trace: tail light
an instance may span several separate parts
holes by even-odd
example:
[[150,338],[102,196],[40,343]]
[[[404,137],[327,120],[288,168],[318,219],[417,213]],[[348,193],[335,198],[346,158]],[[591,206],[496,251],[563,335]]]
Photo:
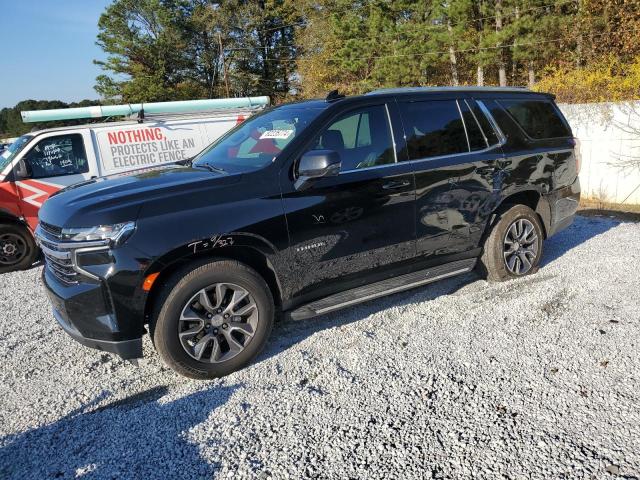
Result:
[[578,138],[574,138],[574,153],[576,164],[576,176],[580,173],[582,162],[581,143],[579,139]]

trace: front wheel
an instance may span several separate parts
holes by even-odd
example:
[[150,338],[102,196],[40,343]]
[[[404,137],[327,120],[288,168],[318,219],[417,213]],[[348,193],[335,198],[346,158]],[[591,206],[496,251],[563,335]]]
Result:
[[485,241],[483,252],[478,265],[480,272],[490,281],[503,281],[524,276],[536,272],[542,256],[544,233],[539,217],[532,209],[524,205],[516,205],[501,213]]
[[32,236],[26,228],[15,224],[0,224],[0,273],[2,273],[29,268],[34,262],[38,254],[38,249]]
[[265,345],[273,326],[274,308],[272,295],[266,283],[254,270],[236,261],[223,260],[205,263],[178,274],[164,288],[158,298],[159,313],[151,327],[154,344],[161,357],[170,368],[187,377],[198,379],[208,379],[226,375],[243,367],[256,357]]

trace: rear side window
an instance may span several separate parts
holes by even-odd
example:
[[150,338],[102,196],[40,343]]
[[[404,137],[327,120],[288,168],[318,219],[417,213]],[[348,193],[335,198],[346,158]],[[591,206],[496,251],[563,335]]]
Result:
[[463,123],[455,100],[435,100],[417,102],[401,103],[399,105],[407,137],[406,146],[410,160],[469,152]]
[[530,138],[541,139],[561,137],[566,137],[570,135],[569,131],[560,116],[557,110],[551,102],[540,100],[500,100],[499,102]]
[[29,151],[25,154],[24,159],[31,171],[31,178],[42,178],[87,173],[89,169],[82,137],[80,134],[69,134],[46,138],[40,141]]

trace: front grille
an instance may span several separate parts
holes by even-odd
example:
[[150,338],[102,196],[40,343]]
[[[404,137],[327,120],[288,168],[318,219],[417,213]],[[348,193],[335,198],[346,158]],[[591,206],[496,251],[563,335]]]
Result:
[[57,239],[61,239],[62,237],[62,228],[41,221],[39,224],[43,231],[49,235]]
[[77,283],[78,274],[74,269],[71,256],[71,251],[59,248],[58,244],[54,242],[51,242],[40,236],[38,238],[39,244],[44,255],[47,268],[60,280],[66,284],[73,284]]

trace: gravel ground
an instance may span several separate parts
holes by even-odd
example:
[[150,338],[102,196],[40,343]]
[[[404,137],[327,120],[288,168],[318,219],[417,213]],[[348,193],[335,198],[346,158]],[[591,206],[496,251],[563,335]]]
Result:
[[305,478],[640,478],[640,289],[638,284],[640,223],[622,223],[613,219],[579,217],[572,227],[546,242],[544,265],[536,276],[501,284],[488,284],[471,274],[303,322],[282,322],[276,326],[269,346],[255,365],[223,379],[207,382],[186,381],[161,365],[148,340],[144,346],[148,357],[138,367],[76,344],[55,325],[39,281],[40,269],[0,276],[0,329],[0,478]]

